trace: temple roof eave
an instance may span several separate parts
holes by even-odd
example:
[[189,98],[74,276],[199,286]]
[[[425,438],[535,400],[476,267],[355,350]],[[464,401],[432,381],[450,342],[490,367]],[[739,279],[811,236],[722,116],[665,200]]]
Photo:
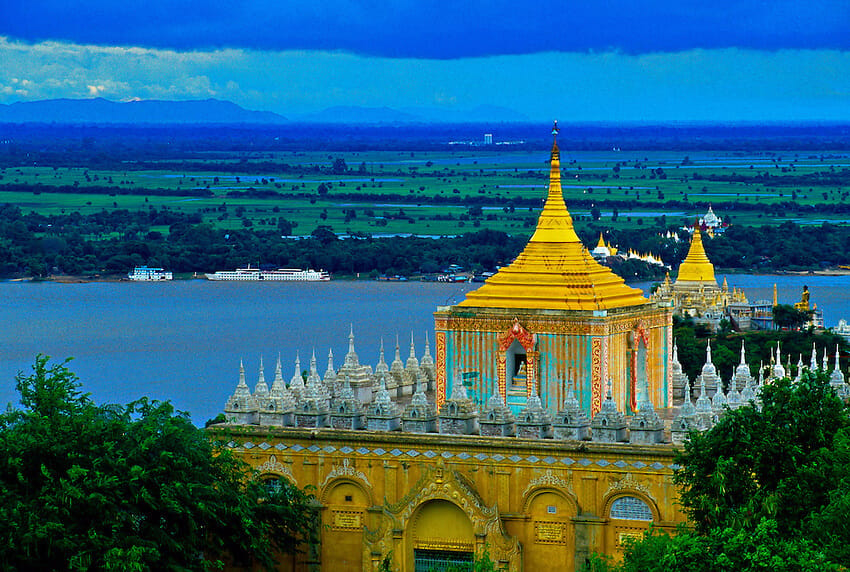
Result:
[[434,316],[450,319],[462,319],[489,316],[494,319],[507,319],[512,320],[516,317],[521,320],[536,317],[543,319],[549,318],[559,320],[583,320],[604,319],[622,314],[627,315],[643,314],[652,315],[659,310],[672,312],[672,308],[653,302],[648,302],[643,304],[622,306],[600,310],[595,308],[587,309],[554,309],[550,307],[542,308],[533,308],[526,305],[520,307],[477,306],[473,304],[437,307]]

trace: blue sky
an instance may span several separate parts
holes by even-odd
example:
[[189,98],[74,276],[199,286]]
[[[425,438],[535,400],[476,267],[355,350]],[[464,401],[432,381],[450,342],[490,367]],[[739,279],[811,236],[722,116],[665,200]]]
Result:
[[425,1],[326,0],[322,2],[249,0],[239,2],[211,0],[125,2],[50,0],[3,0],[0,9],[0,103],[59,97],[105,97],[112,100],[218,98],[292,117],[337,105],[404,108],[427,107],[461,110],[487,104],[511,108],[535,120],[589,121],[744,120],[850,120],[850,4],[849,0],[696,2],[596,0],[583,2]]

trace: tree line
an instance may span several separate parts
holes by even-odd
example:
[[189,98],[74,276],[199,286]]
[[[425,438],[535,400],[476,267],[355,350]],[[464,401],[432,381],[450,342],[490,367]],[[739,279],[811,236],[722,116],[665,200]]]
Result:
[[[339,274],[405,274],[435,273],[453,263],[478,272],[508,264],[525,246],[529,235],[482,230],[453,237],[427,238],[414,236],[375,238],[363,233],[353,233],[343,239],[329,227],[318,225],[306,238],[289,238],[294,223],[278,217],[276,229],[264,230],[249,227],[226,231],[204,222],[200,213],[187,214],[164,207],[133,211],[120,209],[84,215],[77,212],[54,215],[24,213],[16,205],[0,205],[0,277],[43,276],[50,274],[122,274],[139,265],[163,267],[176,272],[201,272],[259,264],[277,267],[319,268]],[[757,227],[731,226],[721,235],[703,240],[709,257],[717,267],[745,271],[812,269],[850,263],[850,228],[827,223],[808,227],[785,221],[782,225]],[[579,225],[579,237],[592,249],[603,230],[609,242],[625,249],[654,254],[675,267],[689,251],[689,236],[660,218],[652,228],[614,229],[609,232],[600,222]],[[663,276],[663,268],[634,261],[616,264],[615,271],[631,279],[655,279]],[[153,226],[169,226],[167,234],[151,230]],[[682,238],[666,238],[669,230]]]

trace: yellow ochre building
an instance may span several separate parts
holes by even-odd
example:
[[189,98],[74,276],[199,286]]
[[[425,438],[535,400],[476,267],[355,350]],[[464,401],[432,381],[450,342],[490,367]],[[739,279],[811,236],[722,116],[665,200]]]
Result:
[[227,422],[209,428],[255,468],[263,481],[285,479],[300,487],[314,486],[320,518],[319,541],[299,556],[281,558],[280,569],[295,571],[441,571],[487,552],[497,565],[511,571],[578,570],[591,553],[620,554],[625,539],[643,532],[651,523],[666,530],[683,521],[672,482],[674,440],[699,423],[698,412],[687,400],[683,418],[664,425],[655,409],[672,407],[672,307],[651,300],[595,261],[578,239],[561,191],[559,148],[554,141],[548,194],[535,232],[520,255],[456,305],[435,310],[434,358],[427,343],[421,360],[413,352],[404,364],[398,350],[390,367],[381,356],[376,368],[359,364],[352,331],[344,366],[335,372],[331,358],[323,379],[318,373],[314,355],[305,380],[298,364],[290,383],[284,383],[279,360],[270,388],[262,373],[252,393],[241,369],[239,384],[224,408]]

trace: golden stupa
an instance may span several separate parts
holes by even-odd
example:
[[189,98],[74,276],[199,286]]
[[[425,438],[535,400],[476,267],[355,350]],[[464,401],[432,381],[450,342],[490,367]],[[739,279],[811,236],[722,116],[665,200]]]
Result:
[[597,248],[607,248],[602,232],[600,232],[599,237],[598,243],[597,244]]
[[679,267],[677,278],[677,282],[697,282],[710,283],[716,286],[716,282],[713,265],[707,257],[703,244],[699,225],[694,225],[694,232],[690,248],[686,257]]
[[[596,261],[581,242],[574,229],[572,218],[565,204],[561,187],[559,150],[555,139],[552,149],[548,195],[534,234],[525,248],[509,266],[501,269],[476,291],[470,292],[460,306],[565,310],[604,310],[649,303],[640,290],[625,285],[624,280]],[[557,125],[553,130],[553,135],[557,135]]]

